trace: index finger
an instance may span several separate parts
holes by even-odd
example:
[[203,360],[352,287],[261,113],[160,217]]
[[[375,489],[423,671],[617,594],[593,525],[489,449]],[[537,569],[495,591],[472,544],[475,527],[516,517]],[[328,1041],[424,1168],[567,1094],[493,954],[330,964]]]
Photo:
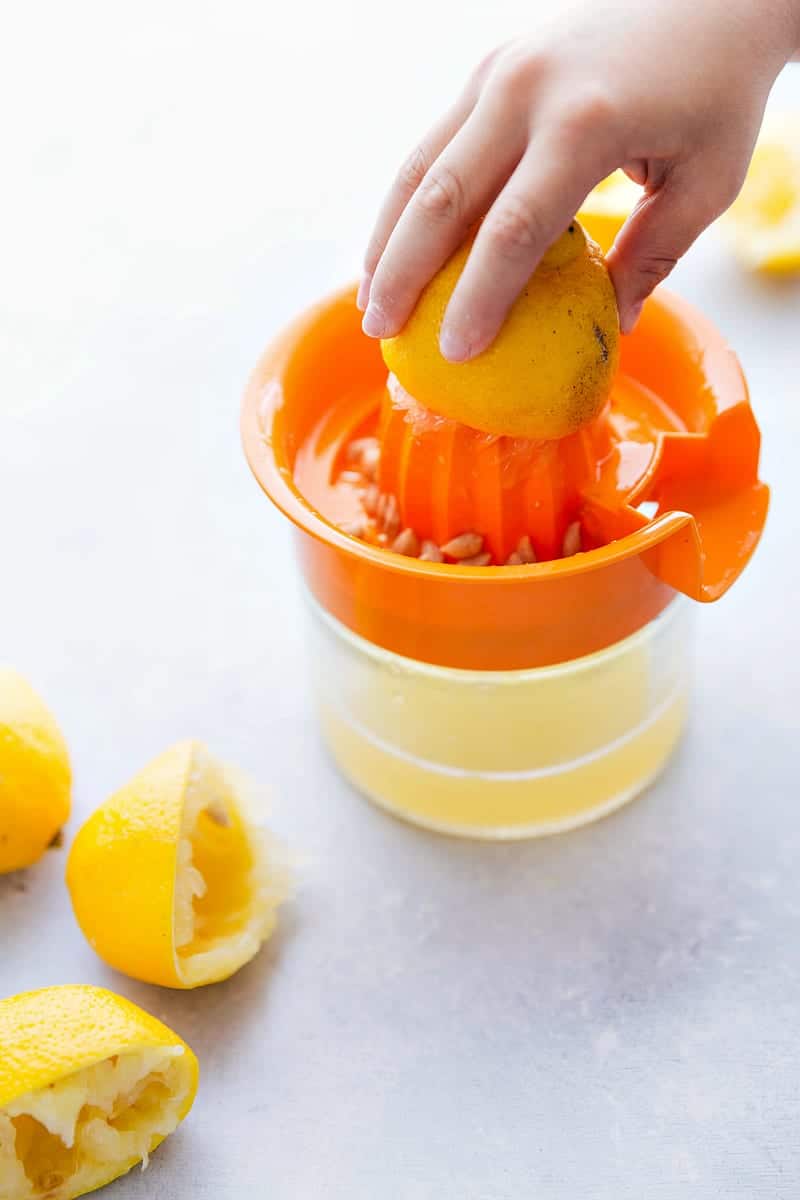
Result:
[[382,204],[365,253],[362,278],[357,299],[358,307],[363,311],[367,306],[372,277],[400,217],[433,163],[454,137],[471,113],[477,100],[477,89],[470,87],[464,92],[459,100],[418,144],[404,162]]
[[588,148],[580,155],[565,154],[552,138],[533,141],[480,227],[462,273],[447,306],[440,333],[440,350],[451,361],[464,362],[485,350],[495,338],[509,310],[531,276],[543,254],[569,224],[588,192],[606,173],[606,163]]

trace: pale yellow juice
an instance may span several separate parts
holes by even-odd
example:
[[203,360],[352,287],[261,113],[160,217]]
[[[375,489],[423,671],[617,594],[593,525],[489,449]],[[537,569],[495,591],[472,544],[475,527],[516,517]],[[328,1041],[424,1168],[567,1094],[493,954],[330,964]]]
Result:
[[481,672],[447,669],[406,660],[359,639],[315,609],[313,653],[321,727],[333,755],[345,775],[365,794],[394,813],[437,830],[483,837],[510,838],[557,832],[602,816],[633,798],[659,773],[676,745],[685,721],[689,680],[688,606],[676,601],[658,620],[616,646],[571,663],[526,671]]

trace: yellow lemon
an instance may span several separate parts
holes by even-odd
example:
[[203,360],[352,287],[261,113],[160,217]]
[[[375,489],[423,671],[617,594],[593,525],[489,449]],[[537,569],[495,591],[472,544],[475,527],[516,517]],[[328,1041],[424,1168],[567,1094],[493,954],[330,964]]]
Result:
[[619,326],[615,294],[600,250],[586,235],[575,221],[547,253],[512,307],[493,345],[467,363],[450,364],[439,352],[438,338],[444,312],[467,259],[471,241],[462,246],[427,286],[401,334],[381,342],[385,364],[415,400],[434,412],[488,433],[549,440],[564,437],[595,417],[607,399],[619,360]]
[[603,180],[590,192],[578,214],[578,218],[587,232],[599,245],[604,253],[608,253],[622,227],[642,194],[642,188],[631,180],[622,169],[617,169]]
[[198,1063],[190,1048],[164,1025],[126,1000],[106,990],[88,986],[61,986],[25,993],[0,1001],[0,1196],[5,1200],[70,1200],[109,1183],[143,1160],[174,1130],[192,1106],[198,1084]]
[[800,115],[774,115],[765,122],[741,193],[721,222],[738,257],[748,268],[770,274],[783,275],[800,271]]
[[70,813],[71,772],[67,747],[55,721],[43,702],[26,680],[12,669],[0,668],[0,874],[28,866],[38,860],[64,824]]
[[67,880],[77,921],[94,950],[110,965],[134,978],[174,988],[190,988],[226,979],[253,957],[276,925],[276,909],[286,893],[286,874],[278,848],[252,818],[247,783],[236,771],[215,761],[202,744],[187,740],[162,753],[96,811],[78,831],[68,859]]

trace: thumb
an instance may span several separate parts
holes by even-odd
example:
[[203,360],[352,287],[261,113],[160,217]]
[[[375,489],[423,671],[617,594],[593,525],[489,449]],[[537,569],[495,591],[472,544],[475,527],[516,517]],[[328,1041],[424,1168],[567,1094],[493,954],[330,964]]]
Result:
[[714,218],[719,210],[701,181],[681,183],[677,177],[670,175],[659,189],[643,197],[622,229],[608,258],[608,266],[616,291],[622,331],[628,334],[636,323],[643,303],[657,285],[666,278],[697,237]]

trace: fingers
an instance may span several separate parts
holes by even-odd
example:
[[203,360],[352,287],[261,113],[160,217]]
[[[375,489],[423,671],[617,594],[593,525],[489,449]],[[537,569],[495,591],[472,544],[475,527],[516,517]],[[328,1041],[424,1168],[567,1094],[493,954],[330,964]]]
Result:
[[463,126],[431,166],[398,219],[373,275],[363,327],[370,336],[391,337],[402,328],[426,284],[459,246],[476,220],[485,213],[523,154],[527,136],[526,120],[509,117],[500,121],[496,99],[485,93]]
[[363,312],[368,306],[372,278],[393,230],[410,200],[425,177],[429,168],[449,144],[467,120],[475,107],[494,64],[503,47],[498,47],[485,56],[472,73],[455,105],[431,130],[402,166],[381,208],[365,255],[363,272],[357,299],[358,306]]
[[432,128],[402,165],[381,207],[365,254],[363,270],[357,300],[358,307],[363,311],[367,306],[373,274],[394,228],[407,205],[425,177],[430,167],[456,134],[470,114],[477,100],[477,91],[471,84],[450,111]]
[[482,223],[466,265],[446,311],[440,334],[440,348],[444,358],[461,363],[479,354],[492,343],[515,299],[521,292],[545,251],[564,231],[591,188],[607,173],[607,163],[586,149],[580,154],[565,153],[564,147],[554,139],[534,140]]
[[645,300],[659,283],[663,281],[699,235],[713,220],[724,205],[718,197],[715,183],[704,170],[702,176],[698,171],[687,177],[679,172],[670,173],[659,189],[643,197],[626,223],[608,257],[608,265],[616,290],[622,331],[627,334],[634,327]]

